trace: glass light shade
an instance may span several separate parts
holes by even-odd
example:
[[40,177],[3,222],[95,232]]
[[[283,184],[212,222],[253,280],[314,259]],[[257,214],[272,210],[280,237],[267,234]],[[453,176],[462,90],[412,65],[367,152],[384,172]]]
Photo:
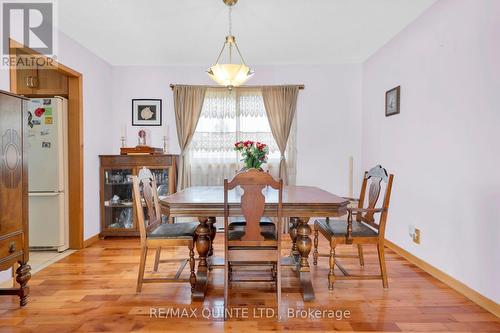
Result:
[[211,67],[207,71],[208,75],[216,82],[220,85],[230,87],[234,87],[239,86],[245,83],[254,73],[249,67],[244,64],[221,64],[217,63]]

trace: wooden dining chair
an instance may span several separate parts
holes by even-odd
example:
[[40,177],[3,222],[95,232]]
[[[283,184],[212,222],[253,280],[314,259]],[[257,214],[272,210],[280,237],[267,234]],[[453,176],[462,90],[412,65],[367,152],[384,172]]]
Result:
[[[281,268],[280,264],[281,248],[281,233],[276,230],[281,230],[282,216],[282,206],[283,184],[282,180],[277,181],[269,174],[253,168],[239,173],[230,181],[224,179],[224,212],[225,240],[225,254],[224,297],[225,307],[228,308],[229,289],[232,281],[243,282],[275,281],[278,316],[280,315],[281,293]],[[232,273],[232,265],[244,266],[269,265],[270,263],[272,267],[272,280],[233,280]],[[268,229],[260,223],[266,204],[263,189],[268,186],[278,191],[278,201],[276,206],[277,224],[273,230]],[[242,191],[241,200],[241,213],[245,220],[245,224],[237,228],[229,229],[228,226],[232,208],[228,201],[228,192],[236,188],[238,185]]]
[[[195,271],[194,246],[195,230],[198,226],[198,222],[178,223],[172,224],[166,223],[162,223],[160,207],[157,192],[156,180],[149,169],[142,168],[137,176],[132,177],[134,202],[137,214],[140,234],[141,246],[141,253],[139,270],[137,284],[137,292],[141,292],[143,283],[170,282],[189,282],[193,291],[196,280]],[[155,266],[155,272],[159,263],[172,262],[182,261],[174,277],[168,278],[144,278],[144,274],[148,249],[156,249]],[[180,259],[160,260],[158,249],[171,246],[187,246],[189,250],[189,259]],[[189,263],[190,271],[190,275],[189,279],[181,279],[180,277],[187,263]]]
[[[381,279],[384,288],[388,288],[387,271],[386,272],[384,245],[386,224],[393,180],[394,175],[388,175],[386,170],[378,165],[366,172],[364,176],[357,208],[347,207],[348,216],[347,221],[333,220],[329,218],[316,220],[314,224],[314,241],[313,264],[317,265],[318,257],[329,257],[329,270],[328,277],[329,289],[332,290],[334,285],[335,280],[358,279]],[[358,245],[360,263],[364,266],[361,244],[372,244],[377,245],[380,269],[380,275],[351,275],[336,259],[335,247],[339,244],[354,244]],[[330,254],[320,254],[318,251],[318,234],[320,233],[329,241],[330,247]],[[381,208],[376,208],[382,187],[381,182],[385,182],[385,192]],[[335,264],[341,271],[344,276],[335,276],[334,271]],[[366,194],[368,194],[368,206],[364,208]],[[375,220],[375,214],[380,214],[378,224]],[[352,220],[355,215],[355,221]]]
[[[245,218],[242,216],[230,216],[229,219],[228,229],[226,230],[234,230],[236,229],[243,230],[246,224]],[[260,220],[260,224],[262,228],[263,228],[268,232],[274,232],[275,228],[276,228],[275,224],[272,220],[271,218],[263,216]],[[235,175],[239,173],[241,171],[235,170]],[[269,174],[269,170],[265,171]]]

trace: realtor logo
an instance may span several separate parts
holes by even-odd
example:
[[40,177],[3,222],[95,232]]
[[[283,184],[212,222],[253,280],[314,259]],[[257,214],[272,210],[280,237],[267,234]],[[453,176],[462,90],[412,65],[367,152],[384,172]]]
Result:
[[13,39],[27,47],[41,54],[48,55],[52,55],[54,46],[53,11],[53,4],[49,2],[45,3],[30,3],[8,2],[2,2],[2,23],[3,55],[9,55],[9,38]]

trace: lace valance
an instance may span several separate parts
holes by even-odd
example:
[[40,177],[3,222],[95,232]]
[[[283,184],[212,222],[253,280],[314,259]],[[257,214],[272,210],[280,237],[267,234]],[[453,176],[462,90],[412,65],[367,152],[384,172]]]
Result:
[[208,89],[206,93],[202,111],[202,117],[219,119],[228,118],[235,118],[237,115],[249,117],[262,117],[266,116],[265,109],[261,92],[255,89],[248,90],[240,89],[228,93],[228,90],[216,89]]

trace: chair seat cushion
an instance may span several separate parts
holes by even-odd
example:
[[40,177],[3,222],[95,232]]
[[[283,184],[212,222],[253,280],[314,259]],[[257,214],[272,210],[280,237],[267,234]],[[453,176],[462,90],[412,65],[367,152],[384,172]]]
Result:
[[[236,226],[245,226],[246,224],[245,218],[242,216],[238,216],[236,217],[230,217],[229,222],[229,229],[231,229],[235,227]],[[266,225],[270,225],[274,226],[275,225],[271,219],[267,217],[262,217],[260,221],[260,225],[262,226]]]
[[[228,235],[227,233],[228,240],[239,240],[244,236],[245,232],[245,228],[243,227],[238,226],[233,229],[228,230]],[[268,229],[270,228],[265,228],[261,229],[261,234],[264,238],[266,240],[277,240],[277,236],[275,230],[276,229],[270,230]]]
[[195,230],[199,224],[196,222],[189,222],[185,223],[162,224],[147,234],[149,238],[174,239],[188,239],[193,238]]
[[[315,219],[315,224],[335,237],[347,235],[347,221],[337,220],[331,220],[327,221],[326,219]],[[377,232],[361,222],[353,221],[352,224],[352,237],[377,237],[378,233]]]

